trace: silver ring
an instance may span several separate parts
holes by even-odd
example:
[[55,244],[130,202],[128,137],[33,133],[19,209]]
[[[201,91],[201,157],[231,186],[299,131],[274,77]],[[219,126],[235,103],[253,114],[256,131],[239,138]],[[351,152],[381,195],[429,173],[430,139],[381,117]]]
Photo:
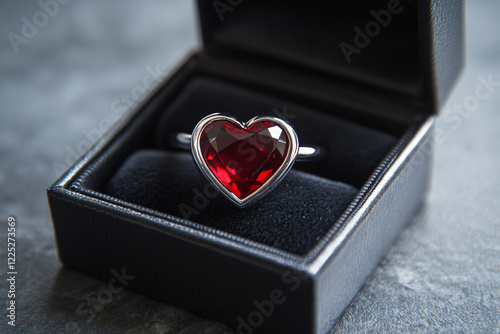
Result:
[[323,150],[318,147],[299,147],[298,137],[292,126],[284,120],[273,116],[254,117],[247,122],[241,122],[232,116],[216,113],[204,117],[195,127],[191,135],[186,133],[178,133],[174,135],[174,145],[179,148],[190,149],[194,160],[199,170],[226,198],[239,207],[244,207],[256,202],[276,187],[284,178],[297,160],[304,161],[314,160],[323,156]]

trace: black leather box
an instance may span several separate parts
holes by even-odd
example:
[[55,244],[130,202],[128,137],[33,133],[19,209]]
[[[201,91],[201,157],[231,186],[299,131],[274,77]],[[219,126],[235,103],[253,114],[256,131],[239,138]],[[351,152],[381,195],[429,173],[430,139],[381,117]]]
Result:
[[[135,277],[126,288],[227,324],[243,333],[323,333],[332,326],[423,203],[430,176],[435,116],[459,74],[463,61],[463,2],[457,1],[306,1],[198,0],[204,48],[192,55],[138,108],[119,122],[47,191],[61,260],[64,265],[109,282],[115,269]],[[296,130],[302,145],[321,145],[328,151],[323,162],[298,163],[284,181],[265,199],[245,209],[236,208],[208,187],[188,153],[174,148],[171,141],[174,132],[191,132],[198,120],[212,112],[230,112],[244,121],[256,115],[275,115],[288,119]]]

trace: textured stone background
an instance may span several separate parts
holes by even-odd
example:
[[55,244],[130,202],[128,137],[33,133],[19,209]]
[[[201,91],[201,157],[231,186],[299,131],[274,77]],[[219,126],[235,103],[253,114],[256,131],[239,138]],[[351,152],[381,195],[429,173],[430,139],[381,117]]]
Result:
[[[58,261],[45,190],[60,174],[62,166],[75,159],[73,151],[86,150],[88,130],[95,134],[103,122],[115,120],[121,114],[111,106],[121,95],[139,91],[149,68],[167,69],[190,48],[197,45],[196,20],[192,3],[185,0],[146,0],[70,1],[15,54],[6,36],[10,32],[20,33],[23,17],[31,18],[40,8],[36,1],[5,0],[0,5],[0,219],[0,259],[6,259],[6,218],[13,214],[18,220],[18,332],[41,333],[143,332],[158,333],[224,333],[230,331],[222,325],[202,319],[184,311],[126,291],[114,296],[112,302],[94,314],[78,314],[77,309],[89,294],[95,296],[106,284],[81,274],[63,269]],[[500,332],[500,147],[499,124],[500,90],[496,91],[474,111],[454,119],[442,117],[438,125],[444,135],[436,148],[433,185],[426,206],[369,280],[334,328],[337,332]],[[498,18],[500,2],[495,0],[475,0],[467,2],[468,67],[443,113],[451,117],[454,104],[462,104],[479,86],[478,77],[492,75],[495,81],[500,82],[500,39]],[[0,304],[4,310],[6,298],[5,268],[2,264],[0,271]],[[0,332],[13,332],[8,327],[2,310]]]

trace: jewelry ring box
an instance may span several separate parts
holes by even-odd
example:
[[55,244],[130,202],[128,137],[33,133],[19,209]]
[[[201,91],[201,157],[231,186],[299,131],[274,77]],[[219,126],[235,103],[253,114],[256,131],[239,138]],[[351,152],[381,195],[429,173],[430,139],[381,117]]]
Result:
[[[463,63],[463,2],[430,0],[325,1],[241,0],[197,1],[204,47],[186,59],[141,105],[116,124],[56,182],[47,190],[60,261],[67,267],[109,282],[118,270],[135,277],[126,288],[223,323],[242,333],[323,333],[329,330],[405,227],[423,205],[430,177],[436,115],[455,82]],[[245,209],[234,208],[208,186],[188,154],[171,146],[171,133],[190,132],[198,120],[212,112],[229,112],[246,121],[256,115],[269,114],[285,118],[295,127],[303,145],[326,147],[326,161],[304,165],[300,161],[271,195]]]

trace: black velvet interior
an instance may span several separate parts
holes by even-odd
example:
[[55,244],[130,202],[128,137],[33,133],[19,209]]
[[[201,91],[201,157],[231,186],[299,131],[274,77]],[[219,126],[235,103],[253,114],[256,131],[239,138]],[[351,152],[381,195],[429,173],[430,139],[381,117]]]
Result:
[[[105,193],[117,198],[252,240],[296,254],[306,254],[338,219],[377,166],[397,141],[396,136],[355,124],[335,117],[330,114],[318,112],[283,99],[277,98],[236,85],[204,77],[195,77],[189,81],[161,116],[156,127],[156,147],[152,149],[138,150],[126,160],[105,187]],[[260,201],[244,209],[236,208],[221,195],[209,200],[207,205],[193,189],[203,192],[208,183],[197,169],[189,153],[172,149],[172,134],[181,131],[190,133],[201,118],[213,112],[230,113],[245,121],[257,115],[285,115],[295,127],[302,145],[322,145],[326,150],[326,160],[319,162],[306,162],[296,163],[295,168],[273,192]]]
[[315,244],[341,215],[358,191],[355,187],[338,182],[332,181],[306,173],[292,170],[281,184],[271,193],[255,205],[242,209],[236,207],[210,186],[204,200],[197,192],[204,193],[208,183],[198,171],[189,153],[153,150],[140,150],[128,158],[107,185],[106,192],[120,199],[183,218],[220,230],[297,254],[303,254]]
[[216,112],[232,114],[242,121],[246,121],[257,115],[288,116],[288,120],[294,127],[298,135],[301,146],[309,146],[318,145],[327,149],[326,159],[323,163],[297,162],[295,168],[334,180],[345,182],[359,188],[363,185],[383,158],[395,144],[397,138],[387,133],[372,129],[335,117],[330,114],[318,112],[307,107],[296,104],[284,99],[274,97],[243,87],[229,83],[205,77],[197,77],[190,81],[159,120],[156,133],[156,146],[160,149],[167,150],[172,148],[171,142],[173,134],[180,131],[190,133],[199,120],[209,114]]

